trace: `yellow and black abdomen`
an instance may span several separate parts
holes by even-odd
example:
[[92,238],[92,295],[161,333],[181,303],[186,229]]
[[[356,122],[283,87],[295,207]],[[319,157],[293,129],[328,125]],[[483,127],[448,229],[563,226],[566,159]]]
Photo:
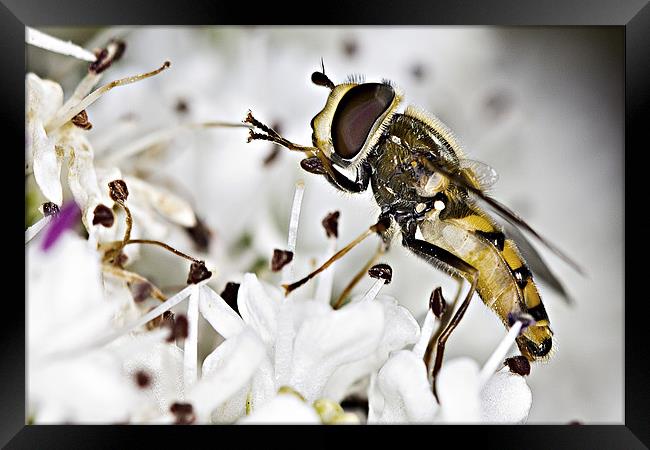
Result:
[[471,214],[466,217],[442,220],[438,217],[439,213],[435,212],[419,225],[424,238],[428,241],[451,252],[477,269],[479,273],[477,288],[478,295],[487,306],[494,311],[508,329],[513,319],[523,313],[530,314],[535,320],[535,324],[526,328],[517,341],[522,354],[532,361],[547,357],[552,347],[552,332],[549,327],[549,320],[532,276],[513,241],[509,239],[489,220],[485,216],[478,214]]

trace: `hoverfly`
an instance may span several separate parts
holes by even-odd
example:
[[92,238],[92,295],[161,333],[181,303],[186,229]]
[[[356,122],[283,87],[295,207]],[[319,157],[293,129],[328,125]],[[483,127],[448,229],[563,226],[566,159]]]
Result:
[[[520,351],[530,362],[547,359],[553,347],[553,332],[531,271],[522,254],[532,261],[534,272],[565,296],[564,290],[517,226],[530,233],[581,273],[580,268],[555,247],[543,239],[515,213],[486,194],[485,190],[495,181],[496,175],[489,166],[465,159],[463,151],[454,135],[439,119],[413,106],[407,106],[402,114],[397,112],[403,93],[390,82],[372,83],[353,78],[336,86],[326,75],[324,68],[312,74],[312,83],[330,89],[325,107],[311,120],[312,146],[302,146],[289,141],[253,117],[250,112],[244,121],[252,126],[248,140],[266,140],[305,154],[300,167],[311,173],[322,175],[336,189],[350,193],[363,192],[370,186],[381,212],[377,223],[331,258],[328,262],[299,281],[284,286],[287,293],[303,284],[366,237],[378,232],[386,246],[394,236],[401,236],[402,245],[433,266],[469,283],[470,287],[460,307],[437,339],[435,364],[430,374],[434,379],[441,366],[446,341],[463,316],[475,291],[508,329],[516,318],[527,317],[533,319],[516,340]],[[337,167],[357,172],[354,181],[344,175]],[[506,220],[503,225],[497,222],[496,215]],[[430,355],[434,344],[426,351]]]

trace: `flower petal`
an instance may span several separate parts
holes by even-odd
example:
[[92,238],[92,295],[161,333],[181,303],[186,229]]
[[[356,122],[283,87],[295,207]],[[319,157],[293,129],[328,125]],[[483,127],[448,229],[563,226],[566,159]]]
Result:
[[278,394],[277,396],[260,408],[256,410],[250,415],[243,418],[237,423],[244,424],[321,424],[320,419],[314,408],[309,405],[292,394]]
[[68,183],[75,202],[79,205],[83,212],[82,219],[87,230],[91,233],[96,229],[92,224],[94,208],[101,202],[101,194],[94,166],[94,157],[92,147],[86,137],[75,130],[75,132],[70,132],[66,139],[62,139],[61,143],[69,149],[70,159],[68,173]]
[[377,302],[364,302],[350,305],[322,316],[313,317],[306,320],[299,329],[296,335],[294,346],[293,371],[289,384],[304,396],[309,402],[318,398],[331,375],[341,365],[362,359],[375,351],[380,342],[384,328],[384,310]]
[[340,402],[345,396],[351,385],[365,376],[378,369],[385,363],[391,352],[402,349],[406,346],[415,343],[420,333],[420,328],[410,312],[399,304],[394,298],[387,296],[379,296],[376,300],[384,309],[384,331],[378,347],[373,354],[361,360],[346,364],[338,368],[329,380],[323,394],[327,398]]
[[141,179],[129,176],[124,178],[127,184],[134,195],[145,198],[157,212],[169,220],[183,227],[192,227],[196,225],[196,217],[190,204],[178,196],[159,186],[156,186]]
[[202,315],[220,335],[227,339],[239,333],[243,330],[245,325],[242,319],[225,301],[225,300],[207,285],[203,285],[199,288],[201,292],[199,307]]
[[238,293],[238,309],[244,321],[256,331],[268,348],[273,348],[277,329],[277,318],[279,303],[270,297],[262,285],[258,280],[255,274],[246,273],[244,277]]
[[442,419],[447,422],[460,423],[473,423],[480,421],[479,375],[479,368],[475,361],[468,358],[457,358],[443,363],[437,378],[437,391],[442,407]]
[[225,341],[214,350],[204,361],[202,378],[192,387],[185,400],[193,405],[199,420],[207,420],[213,411],[249,382],[265,356],[265,349],[263,344],[252,330],[247,329],[238,335]]
[[491,377],[483,388],[480,395],[481,399],[481,419],[486,422],[493,423],[524,423],[528,417],[532,403],[532,393],[523,376],[511,373],[505,368],[495,374]]
[[369,423],[397,423],[420,422],[432,422],[438,407],[428,380],[424,362],[411,351],[402,350],[393,354],[379,372],[372,384],[369,394]]

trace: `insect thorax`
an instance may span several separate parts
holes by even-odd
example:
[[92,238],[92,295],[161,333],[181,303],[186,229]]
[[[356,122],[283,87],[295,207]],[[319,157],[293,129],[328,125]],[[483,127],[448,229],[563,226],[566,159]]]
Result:
[[459,159],[455,152],[437,137],[433,129],[418,119],[402,114],[396,114],[391,123],[368,157],[374,169],[371,179],[371,183],[376,202],[383,209],[391,208],[402,210],[415,209],[417,204],[421,202],[423,198],[432,197],[445,186],[440,185],[441,177],[425,168],[421,161],[424,156],[433,164],[441,164],[449,170],[453,171],[458,167]]

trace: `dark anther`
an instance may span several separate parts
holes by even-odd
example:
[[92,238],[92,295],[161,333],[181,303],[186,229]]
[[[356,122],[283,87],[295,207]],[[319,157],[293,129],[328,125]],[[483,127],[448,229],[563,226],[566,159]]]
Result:
[[41,205],[42,214],[46,217],[52,216],[58,214],[60,211],[59,206],[52,202],[46,202]]
[[96,52],[96,60],[89,65],[89,72],[97,74],[101,73],[110,67],[112,63],[120,59],[124,52],[127,45],[122,41],[113,39],[109,43],[106,48]]
[[126,183],[122,180],[117,179],[108,183],[109,189],[109,194],[112,200],[117,201],[124,201],[128,198],[129,192]]
[[334,212],[330,213],[322,220],[322,224],[325,229],[327,237],[338,237],[338,222],[340,215],[339,210]]
[[348,39],[343,42],[342,46],[343,52],[344,52],[346,56],[351,58],[355,56],[357,54],[358,50],[358,45],[356,41],[351,39]]
[[577,420],[573,420],[569,422],[568,422],[567,426],[568,425],[574,426],[583,425],[583,423]]
[[93,218],[92,225],[101,225],[108,228],[112,226],[114,222],[114,215],[111,209],[106,206],[102,204],[98,204],[93,212]]
[[203,260],[198,262],[193,262],[191,265],[187,280],[187,284],[196,284],[212,276],[212,272],[207,269]]
[[171,413],[175,416],[176,420],[176,424],[188,425],[194,422],[196,418],[194,414],[193,407],[190,403],[182,403],[176,402],[171,405],[170,409]]
[[369,276],[373,278],[385,280],[385,284],[389,284],[392,280],[392,269],[389,265],[381,263],[383,264],[378,264],[371,267],[368,271]]
[[286,265],[292,261],[294,255],[293,252],[279,249],[274,249],[271,264],[271,270],[274,272],[278,272]]
[[212,236],[212,232],[200,218],[196,216],[196,224],[192,227],[186,227],[185,230],[189,236],[192,240],[196,248],[200,251],[204,252],[208,250],[210,242]]
[[240,289],[240,284],[235,282],[228,282],[225,286],[223,290],[220,295],[233,310],[239,314],[238,306],[237,302],[239,287]]
[[441,287],[437,287],[431,294],[429,302],[429,306],[435,316],[439,319],[443,316],[446,310],[447,305],[445,300],[443,296]]
[[131,294],[133,298],[136,303],[140,303],[149,298],[151,295],[153,288],[150,282],[144,281],[138,281],[130,285]]
[[82,110],[82,111],[72,118],[71,121],[74,125],[85,130],[89,130],[92,129],[92,124],[89,122],[88,117],[86,110]]
[[[178,316],[174,317],[173,321],[165,321],[164,324],[167,325],[171,325],[171,332],[166,341],[171,343],[180,338],[184,339],[188,337],[189,324],[187,319],[185,315],[179,314]],[[164,321],[164,315],[163,318]]]
[[137,385],[141,388],[145,388],[149,386],[151,382],[151,377],[146,371],[142,370],[138,370],[134,375]]
[[423,80],[426,70],[425,72],[424,66],[420,63],[415,63],[411,68],[411,74],[415,80],[419,81]]
[[313,72],[311,76],[311,81],[315,84],[321,86],[327,87],[330,89],[334,89],[335,87],[334,83],[322,72]]
[[320,175],[327,173],[323,164],[317,156],[312,157],[301,160],[300,165],[302,169],[309,173]]
[[520,331],[520,335],[528,327],[535,324],[537,322],[529,314],[523,313],[513,314],[515,313],[509,312],[507,318],[508,316],[508,321],[510,328],[518,321],[522,322],[522,326]]
[[125,267],[127,260],[128,262],[128,256],[122,251],[124,250],[119,250],[121,251],[117,254],[113,260],[113,264],[118,267],[123,268]]
[[185,114],[189,111],[189,107],[187,102],[183,99],[178,99],[175,106],[175,111],[181,114]]
[[504,365],[508,365],[510,372],[523,376],[528,376],[530,373],[530,364],[526,357],[520,355],[505,359]]

